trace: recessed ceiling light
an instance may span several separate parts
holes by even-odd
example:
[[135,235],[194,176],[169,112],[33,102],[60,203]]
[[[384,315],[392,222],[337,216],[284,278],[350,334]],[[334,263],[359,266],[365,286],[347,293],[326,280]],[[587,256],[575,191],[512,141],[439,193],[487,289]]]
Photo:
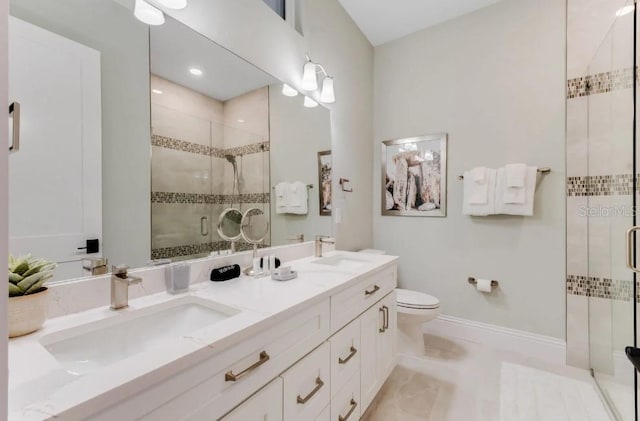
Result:
[[634,11],[634,5],[628,5],[623,7],[616,12],[616,15],[620,17],[628,14]]
[[159,89],[152,89],[152,93],[160,95],[161,94],[163,94],[163,91]]
[[201,76],[203,73],[204,72],[200,69],[196,68],[190,68],[189,71],[192,75],[199,76]]
[[238,119],[237,122],[240,123],[245,123],[245,120],[243,119]]

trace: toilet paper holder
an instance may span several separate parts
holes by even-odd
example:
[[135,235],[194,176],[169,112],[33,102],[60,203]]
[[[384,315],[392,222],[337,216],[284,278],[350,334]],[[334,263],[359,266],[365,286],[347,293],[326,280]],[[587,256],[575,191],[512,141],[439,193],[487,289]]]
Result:
[[[478,284],[477,283],[476,278],[472,277],[469,277],[468,279],[468,283],[474,285]],[[492,280],[491,283],[491,287],[494,288],[498,287],[499,285],[499,281],[495,280]]]

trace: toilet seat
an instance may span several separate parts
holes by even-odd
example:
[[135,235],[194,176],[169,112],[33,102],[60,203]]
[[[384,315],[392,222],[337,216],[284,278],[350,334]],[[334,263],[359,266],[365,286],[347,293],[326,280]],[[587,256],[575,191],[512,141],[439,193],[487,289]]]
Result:
[[440,303],[437,298],[421,292],[397,288],[396,290],[397,296],[397,306],[403,308],[417,310],[425,310],[436,309],[440,307]]

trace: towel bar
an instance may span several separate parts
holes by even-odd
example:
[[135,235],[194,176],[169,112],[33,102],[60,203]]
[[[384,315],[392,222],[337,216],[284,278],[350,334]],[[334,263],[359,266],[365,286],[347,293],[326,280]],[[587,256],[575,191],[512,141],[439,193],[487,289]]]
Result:
[[[470,277],[468,279],[468,283],[473,285],[477,284],[476,278]],[[493,280],[492,279],[491,284],[492,288],[495,288],[499,286],[499,281]]]
[[[547,167],[542,167],[544,168],[538,168],[538,173],[545,175],[551,172],[551,169]],[[460,180],[464,180],[464,176],[463,175],[459,175],[458,178]]]
[[[306,187],[309,189],[313,189],[314,187],[314,185],[312,184],[308,184]],[[271,188],[273,189],[274,190],[275,190],[275,186]]]

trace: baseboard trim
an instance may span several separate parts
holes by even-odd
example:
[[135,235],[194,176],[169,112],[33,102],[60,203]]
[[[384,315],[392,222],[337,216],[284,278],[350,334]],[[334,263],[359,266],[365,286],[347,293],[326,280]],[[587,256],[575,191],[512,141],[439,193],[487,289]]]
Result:
[[566,365],[566,342],[557,338],[540,335],[528,332],[445,315],[441,315],[436,319],[423,325],[423,332],[452,337],[478,343],[501,350],[515,352],[546,362],[559,365]]

